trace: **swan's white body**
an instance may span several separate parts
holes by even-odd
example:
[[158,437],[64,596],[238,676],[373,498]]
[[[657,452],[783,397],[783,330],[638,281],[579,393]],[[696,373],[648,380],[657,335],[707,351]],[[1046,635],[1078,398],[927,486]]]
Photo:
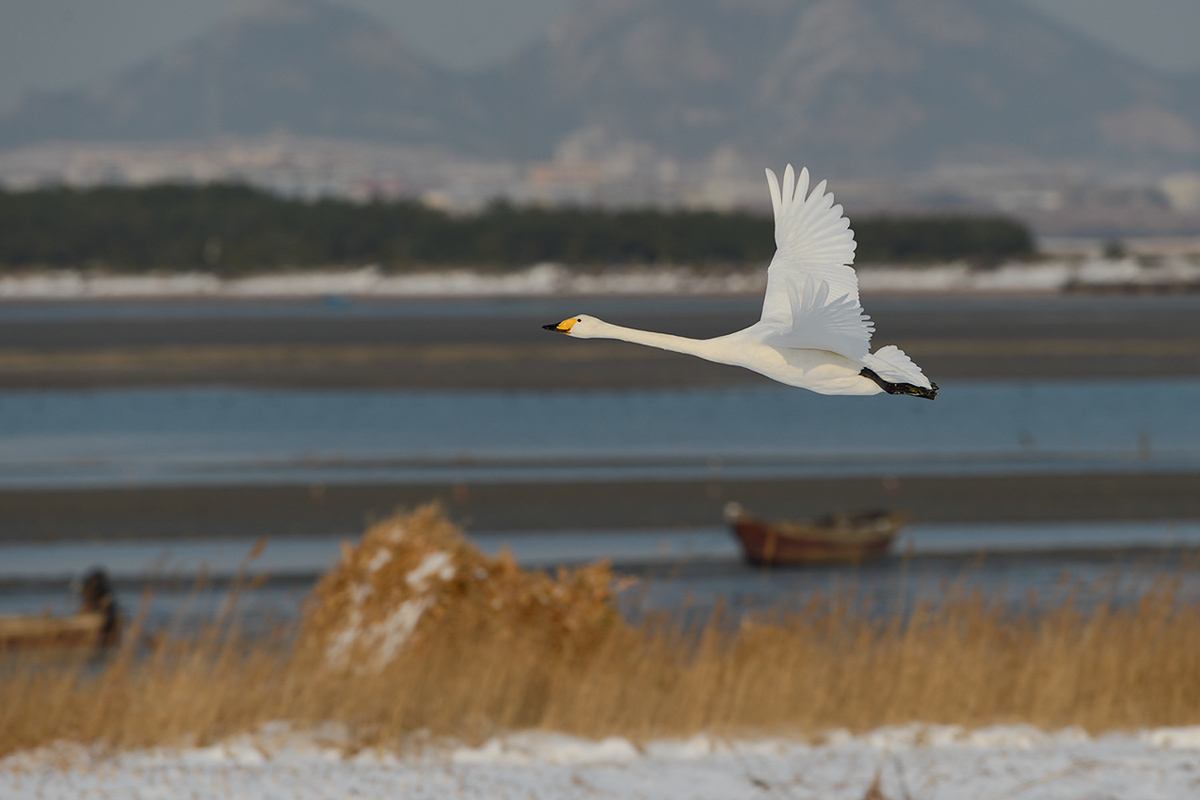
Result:
[[746,368],[785,384],[828,395],[871,395],[883,392],[933,397],[937,389],[900,348],[888,345],[871,354],[869,347],[874,325],[861,307],[853,261],[856,244],[847,219],[822,180],[810,193],[807,168],[797,176],[788,164],[781,184],[771,169],[766,172],[774,213],[777,251],[770,265],[761,319],[750,327],[727,335],[701,340],[622,327],[582,314],[545,327],[579,338],[610,338],[696,356],[713,362]]

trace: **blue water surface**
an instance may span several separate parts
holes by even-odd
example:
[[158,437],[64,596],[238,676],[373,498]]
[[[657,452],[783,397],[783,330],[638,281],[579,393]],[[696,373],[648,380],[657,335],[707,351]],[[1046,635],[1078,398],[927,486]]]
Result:
[[577,392],[431,391],[282,391],[220,387],[0,392],[0,487],[174,485],[213,483],[473,480],[479,481],[746,476],[948,473],[978,472],[1192,470],[1200,467],[1200,379],[945,382],[936,402],[904,397],[831,398],[782,387]]

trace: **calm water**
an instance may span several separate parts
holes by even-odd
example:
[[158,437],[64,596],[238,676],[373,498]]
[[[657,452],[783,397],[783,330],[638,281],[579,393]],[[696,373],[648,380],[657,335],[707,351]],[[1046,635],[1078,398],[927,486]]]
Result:
[[[215,388],[0,392],[0,489],[278,483],[578,481],[620,479],[958,474],[1200,470],[1200,379],[944,381],[936,404],[905,398],[829,398],[771,386],[669,391],[510,392],[478,391],[280,391]],[[473,533],[487,552],[507,545],[530,567],[610,557],[624,570],[646,578],[628,602],[649,610],[730,603],[737,609],[759,608],[849,587],[869,606],[885,610],[940,596],[952,582],[1015,601],[1032,589],[1047,603],[1082,585],[1128,600],[1166,574],[1181,579],[1187,597],[1200,597],[1200,575],[1188,550],[1200,547],[1200,521],[1111,522],[1101,524],[911,525],[894,559],[863,567],[769,572],[745,567],[724,529]],[[0,544],[0,612],[67,611],[75,605],[68,578],[99,562],[118,577],[122,603],[131,608],[143,583],[154,576],[178,579],[156,594],[150,617],[161,622],[183,612],[201,620],[221,602],[222,588],[193,595],[189,579],[202,569],[218,576],[233,574],[249,549],[244,540]],[[365,315],[468,319],[483,317],[548,320],[563,301],[514,299],[396,303],[223,304],[205,303],[0,304],[0,323],[194,318],[214,321],[242,316],[332,320]],[[273,540],[255,567],[280,578],[246,598],[255,619],[293,618],[313,578],[337,558],[338,537]],[[1152,319],[1156,308],[1194,307],[1197,299],[1070,298],[1049,300],[972,299],[969,308],[1008,312],[1012,304],[1043,333],[1059,324],[1063,305],[1084,306],[1097,316],[1135,304]],[[639,305],[663,313],[755,313],[758,299],[589,299],[588,309],[602,315]],[[879,309],[937,306],[943,299],[880,299]]]
[[479,481],[731,476],[764,477],[893,473],[1184,470],[1200,469],[1200,379],[946,382],[936,404],[905,398],[829,398],[779,387],[660,391],[547,392],[279,391],[214,388],[74,391],[12,391],[0,393],[0,488],[39,487],[458,480]]
[[[246,558],[254,544],[243,539],[87,541],[55,541],[44,543],[11,543],[0,546],[0,586],[22,584],[62,584],[101,561],[114,579],[136,582],[159,578],[191,580],[202,574],[217,580],[234,577],[240,570],[282,579],[305,579],[321,574],[336,563],[343,543],[354,543],[358,534],[350,532],[342,536],[271,538],[253,561]],[[896,559],[921,559],[962,562],[988,556],[1041,558],[1106,550],[1177,551],[1200,549],[1200,521],[1167,520],[1070,523],[971,524],[953,523],[916,523],[905,527],[895,547]],[[726,527],[663,529],[471,532],[470,537],[481,550],[492,555],[506,549],[524,565],[536,568],[606,559],[622,570],[691,568],[701,564],[732,567],[740,563],[740,550]]]

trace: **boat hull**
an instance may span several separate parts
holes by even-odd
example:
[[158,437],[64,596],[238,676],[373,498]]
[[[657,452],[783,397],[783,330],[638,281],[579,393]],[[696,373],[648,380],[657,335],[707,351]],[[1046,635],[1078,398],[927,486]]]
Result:
[[771,566],[831,563],[857,563],[886,556],[903,522],[897,515],[881,513],[854,517],[828,523],[777,523],[745,518],[732,521],[733,532],[741,545],[746,562],[758,566]]
[[81,613],[63,617],[37,616],[22,617],[16,616],[0,616],[0,650],[21,649],[94,647],[102,645],[105,641],[106,620],[102,613]]

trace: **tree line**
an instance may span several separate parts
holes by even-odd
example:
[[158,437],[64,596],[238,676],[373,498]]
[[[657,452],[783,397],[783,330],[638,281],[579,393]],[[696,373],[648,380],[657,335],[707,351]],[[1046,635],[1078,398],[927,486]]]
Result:
[[[257,270],[374,263],[391,270],[433,265],[460,265],[484,268],[510,268],[546,261],[583,265],[676,263],[706,267],[766,261],[774,250],[771,219],[753,213],[686,210],[519,207],[499,202],[474,215],[452,215],[412,201],[386,200],[361,203],[340,199],[299,200],[238,184],[163,184],[144,187],[47,188],[25,191],[0,191],[0,269],[91,266],[130,271],[201,269],[231,275]],[[1002,216],[868,216],[854,220],[858,261],[921,262],[963,259],[985,263],[1032,254],[1034,238],[1022,223]]]

